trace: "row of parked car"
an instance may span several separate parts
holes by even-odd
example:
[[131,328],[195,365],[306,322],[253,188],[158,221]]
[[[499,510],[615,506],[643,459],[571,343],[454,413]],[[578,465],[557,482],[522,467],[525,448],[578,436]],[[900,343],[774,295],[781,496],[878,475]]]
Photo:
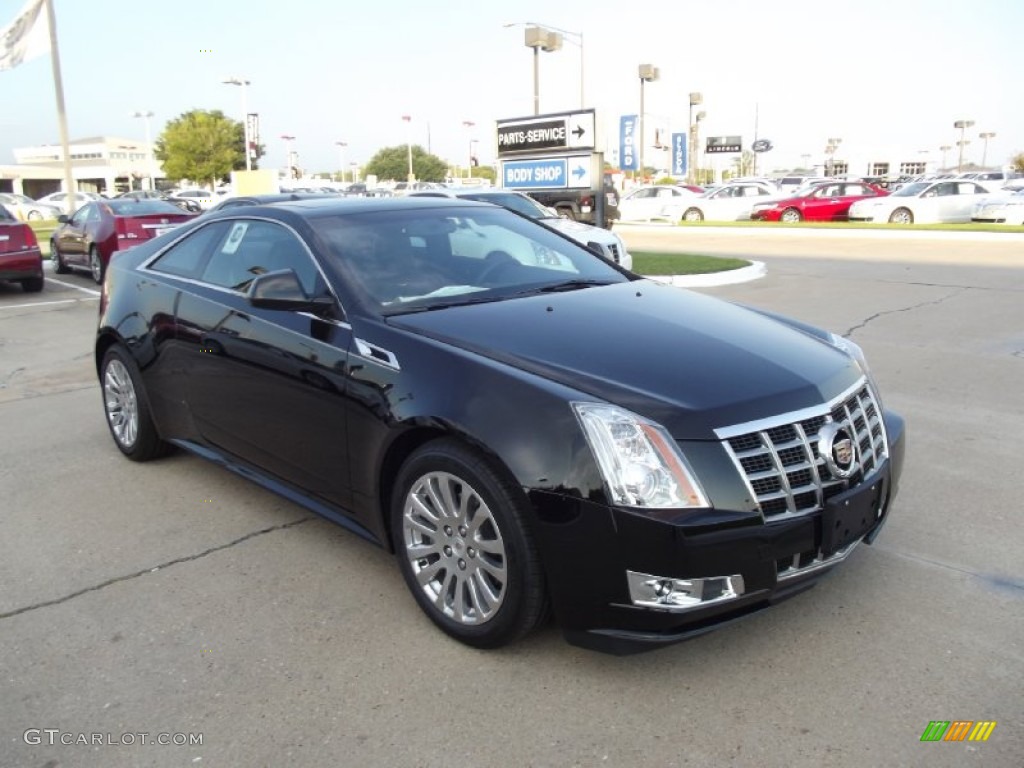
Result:
[[988,222],[1024,225],[1024,179],[1003,178],[982,180],[966,176],[942,176],[909,181],[889,189],[862,179],[812,179],[796,190],[784,189],[769,179],[738,180],[706,191],[680,185],[649,185],[636,188],[619,201],[619,220],[624,222],[651,221],[689,222],[754,220],[792,222],[809,221],[860,221],[898,224]]

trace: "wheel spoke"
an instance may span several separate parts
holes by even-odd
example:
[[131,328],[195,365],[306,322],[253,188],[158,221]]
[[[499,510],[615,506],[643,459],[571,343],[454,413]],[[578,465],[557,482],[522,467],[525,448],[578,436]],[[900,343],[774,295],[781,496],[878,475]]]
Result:
[[439,572],[444,568],[444,564],[442,560],[438,560],[418,570],[415,574],[417,580],[420,584],[431,596],[435,591],[430,588]]

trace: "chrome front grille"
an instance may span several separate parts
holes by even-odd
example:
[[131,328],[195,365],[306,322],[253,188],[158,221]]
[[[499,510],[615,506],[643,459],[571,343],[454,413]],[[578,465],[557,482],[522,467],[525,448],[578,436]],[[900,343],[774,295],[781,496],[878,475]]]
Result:
[[[811,513],[821,509],[828,498],[862,482],[873,474],[888,456],[886,435],[878,401],[865,379],[830,403],[776,417],[715,430],[767,520]],[[853,438],[856,460],[854,473],[843,479],[833,474],[818,451],[818,432],[829,421],[845,425]]]

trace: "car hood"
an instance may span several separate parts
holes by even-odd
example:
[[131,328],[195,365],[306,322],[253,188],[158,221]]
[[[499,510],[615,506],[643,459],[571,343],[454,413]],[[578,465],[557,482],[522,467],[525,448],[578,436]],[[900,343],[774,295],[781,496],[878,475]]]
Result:
[[553,217],[539,220],[545,225],[581,242],[618,243],[617,238],[604,229],[565,218]]
[[620,405],[664,425],[676,439],[714,439],[714,429],[818,405],[842,393],[861,377],[860,369],[846,354],[806,333],[748,309],[676,288],[644,280],[574,291],[390,317],[390,326],[445,342],[562,384],[589,396]]

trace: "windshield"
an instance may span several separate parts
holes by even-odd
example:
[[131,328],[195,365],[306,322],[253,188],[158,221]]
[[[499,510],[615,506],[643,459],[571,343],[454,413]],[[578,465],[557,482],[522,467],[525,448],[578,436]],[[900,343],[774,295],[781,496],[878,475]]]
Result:
[[325,245],[327,260],[381,313],[387,315],[444,308],[487,301],[501,301],[554,290],[568,290],[628,281],[628,277],[581,245],[500,207],[439,207],[343,214],[311,219],[310,224]]
[[893,192],[891,196],[896,197],[901,197],[916,196],[931,186],[933,182],[915,182],[906,185]]
[[119,216],[166,215],[179,215],[183,213],[182,209],[171,203],[157,199],[142,199],[123,198],[114,200],[109,200],[105,203],[114,215]]

